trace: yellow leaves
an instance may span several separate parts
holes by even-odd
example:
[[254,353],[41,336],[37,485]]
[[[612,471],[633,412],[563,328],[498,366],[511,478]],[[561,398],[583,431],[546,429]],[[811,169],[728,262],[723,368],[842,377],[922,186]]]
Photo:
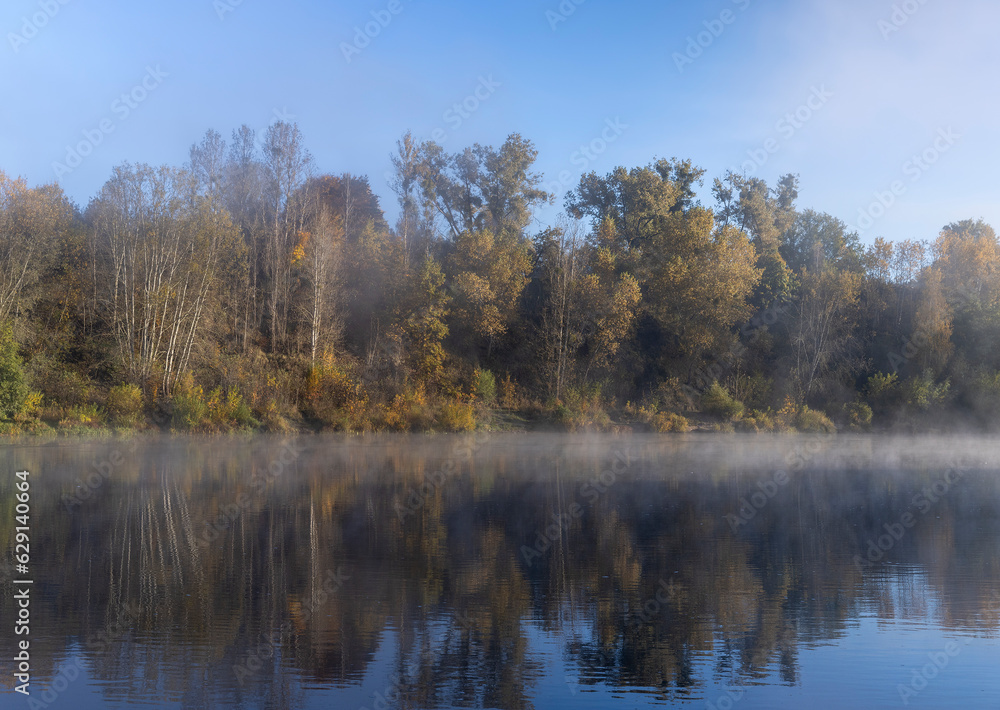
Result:
[[591,265],[591,269],[603,277],[607,277],[613,275],[616,269],[617,263],[617,259],[614,253],[608,247],[601,247],[594,250]]
[[24,178],[11,179],[4,171],[0,170],[0,211],[5,213],[10,211],[13,207],[16,201],[22,198],[28,191],[27,184]]
[[892,271],[893,279],[896,284],[907,284],[916,279],[922,267],[926,257],[926,250],[923,243],[909,240],[894,243],[894,253],[892,259]]
[[893,259],[894,248],[894,244],[880,237],[876,237],[873,244],[868,250],[869,270],[875,278],[885,283],[889,283],[891,276],[891,267]]
[[438,425],[447,432],[465,432],[472,431],[476,428],[475,409],[471,403],[456,399],[455,401],[442,403],[438,416]]
[[322,381],[323,368],[319,367],[311,367],[307,373],[305,386],[304,399],[312,406],[314,407],[320,395],[320,389]]
[[41,392],[30,390],[29,391],[22,408],[22,413],[32,417],[36,416],[42,404],[43,396]]
[[610,256],[611,250],[615,248],[618,238],[617,229],[614,221],[610,216],[606,216],[601,222],[595,236],[594,240],[601,250],[606,251]]
[[222,410],[224,401],[222,397],[222,392],[220,388],[215,388],[210,394],[207,403],[208,408],[210,413],[216,414]]
[[488,281],[477,274],[470,272],[464,272],[457,275],[455,279],[455,283],[456,289],[464,295],[469,301],[478,306],[491,302],[496,297]]
[[971,297],[993,299],[1000,297],[1000,245],[992,228],[980,222],[966,222],[946,226],[932,248],[936,259],[935,265],[941,272],[943,284],[946,290],[959,292]]
[[[714,240],[705,264],[706,272],[713,278],[715,289],[721,292],[731,300],[745,300],[751,294],[761,278],[763,270],[756,267],[757,256],[753,245],[744,233],[732,227],[727,226],[720,230]],[[733,314],[738,320],[749,316],[749,310],[737,309]]]
[[626,273],[621,275],[615,290],[614,301],[617,312],[626,312],[635,308],[638,304],[641,298],[641,291],[639,283],[631,274]]
[[0,319],[6,318],[23,292],[36,283],[50,262],[56,260],[63,239],[72,226],[73,212],[71,205],[57,186],[45,186],[29,189],[24,179],[13,180],[0,170]]
[[610,307],[604,315],[598,318],[594,336],[602,354],[601,364],[607,364],[609,358],[616,354],[622,341],[626,338],[635,318],[636,309],[641,299],[641,291],[638,282],[632,275],[625,273],[620,276],[610,295]]
[[473,331],[484,337],[496,337],[506,332],[509,317],[513,317],[515,304],[527,284],[531,266],[530,251],[525,241],[516,236],[506,235],[496,236],[489,230],[465,231],[455,239],[455,251],[448,263],[459,295],[456,314]]
[[494,337],[501,334],[505,328],[503,316],[498,308],[496,296],[488,281],[475,273],[465,272],[459,274],[455,279],[455,289],[460,298],[460,303],[464,302],[464,307],[460,306],[456,311],[460,316],[474,324],[475,330],[480,334],[487,337]]
[[520,399],[517,390],[517,385],[512,381],[509,371],[505,376],[504,380],[500,382],[500,396],[499,400],[502,407],[506,409],[512,409],[516,407]]
[[923,279],[920,300],[918,304],[915,321],[918,325],[917,336],[926,342],[918,350],[918,358],[923,368],[930,368],[936,375],[943,369],[953,349],[951,338],[953,329],[951,309],[944,295],[940,272],[935,268],[927,270]]
[[779,427],[783,430],[789,430],[793,428],[795,421],[799,414],[801,408],[794,400],[791,396],[786,396],[782,408],[776,413],[775,418]]
[[419,384],[416,388],[397,394],[390,405],[383,410],[382,419],[385,426],[391,430],[400,431],[420,430],[428,427],[433,419],[429,410],[427,394],[423,385]]
[[298,231],[298,241],[291,253],[291,266],[295,267],[306,258],[306,250],[311,234],[305,231]]
[[366,400],[367,398],[360,383],[353,380],[350,375],[341,368],[330,363],[312,368],[309,374],[308,390],[328,404],[340,408],[349,407]]
[[659,261],[653,268],[648,284],[652,312],[662,325],[680,335],[680,347],[690,355],[713,346],[720,337],[724,337],[732,325],[748,317],[752,309],[747,302],[761,278],[762,270],[756,267],[756,251],[748,238],[742,231],[727,225],[714,234],[704,231],[711,228],[711,216],[699,212],[691,221],[679,229],[687,235],[685,240],[665,240],[659,244]]

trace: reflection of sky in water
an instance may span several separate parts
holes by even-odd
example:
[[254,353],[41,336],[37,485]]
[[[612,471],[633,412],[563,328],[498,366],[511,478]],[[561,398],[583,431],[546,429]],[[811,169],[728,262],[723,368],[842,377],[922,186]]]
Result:
[[[474,460],[455,454],[463,440],[440,436],[429,443],[416,439],[310,441],[284,476],[255,489],[249,481],[276,456],[272,444],[188,441],[144,447],[72,515],[60,507],[60,496],[78,486],[79,463],[101,458],[103,446],[6,449],[0,465],[34,468],[33,697],[47,703],[46,688],[59,664],[80,665],[52,707],[276,707],[337,708],[426,707],[596,708],[676,705],[702,708],[903,707],[899,689],[929,668],[931,677],[909,701],[909,707],[996,707],[1000,698],[998,620],[1000,609],[1000,488],[990,447],[974,450],[980,463],[893,544],[882,562],[858,565],[868,543],[913,508],[914,495],[943,476],[947,457],[933,458],[936,444],[913,441],[894,449],[869,439],[824,441],[747,525],[732,528],[725,517],[784,465],[800,440],[733,439],[723,448],[697,440],[632,439],[628,464],[597,497],[587,491],[623,447],[616,439],[501,439],[480,448]],[[396,507],[450,456],[458,458],[453,472],[407,516]],[[541,556],[524,555],[556,513],[576,502],[584,512],[561,525]],[[244,501],[210,545],[197,545],[201,529],[235,501]],[[342,566],[348,579],[308,611],[327,573]],[[103,650],[87,642],[134,606]],[[237,672],[256,651],[261,662],[242,680]],[[4,582],[0,611],[10,619],[9,583]],[[398,687],[403,703],[377,702]],[[3,700],[22,701],[3,680]],[[0,500],[10,498],[9,481],[0,481]],[[263,639],[281,636],[272,654]],[[928,654],[948,660],[939,671]]]
[[[727,698],[735,707],[814,708],[843,708],[848,697],[853,707],[902,707],[897,685],[909,685],[915,671],[929,664],[928,648],[940,655],[950,641],[960,650],[918,696],[908,699],[911,708],[996,707],[1000,686],[995,670],[1000,653],[995,638],[944,632],[934,624],[899,622],[880,624],[874,617],[864,616],[835,640],[806,644],[799,659],[801,675],[795,684],[781,683],[776,668],[769,668],[767,678],[750,682],[733,675],[728,683],[715,672],[711,653],[699,654],[694,664],[695,676],[709,680],[683,693],[642,688],[621,689],[609,686],[601,676],[583,677],[566,652],[567,636],[542,630],[536,623],[528,622],[525,629],[533,657],[543,670],[537,674],[531,698],[536,708],[564,707],[581,708],[633,707],[636,703],[653,706],[727,707]],[[392,697],[395,675],[392,662],[396,649],[396,634],[390,631],[384,637],[361,682],[337,687],[312,682],[289,670],[289,686],[298,708],[374,708],[378,697]],[[71,706],[80,710],[147,704],[158,707],[193,707],[214,703],[211,689],[196,700],[166,702],[152,695],[143,702],[133,698],[124,704],[106,700],[104,692],[113,697],[121,691],[121,683],[93,679],[86,661],[73,652],[65,662],[78,662],[83,671],[53,707]],[[46,701],[44,690],[38,689],[35,698]]]

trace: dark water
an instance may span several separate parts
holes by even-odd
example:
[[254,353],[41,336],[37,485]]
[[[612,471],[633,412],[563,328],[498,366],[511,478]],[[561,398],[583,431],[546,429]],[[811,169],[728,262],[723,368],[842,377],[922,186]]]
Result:
[[[882,440],[875,438],[651,438],[507,437],[204,440],[23,446],[0,449],[0,542],[6,555],[14,547],[16,469],[31,471],[30,637],[14,636],[18,574],[5,565],[0,600],[0,706],[71,708],[129,707],[368,708],[788,708],[1000,708],[1000,445],[978,440]],[[13,691],[15,642],[30,638],[31,700]]]

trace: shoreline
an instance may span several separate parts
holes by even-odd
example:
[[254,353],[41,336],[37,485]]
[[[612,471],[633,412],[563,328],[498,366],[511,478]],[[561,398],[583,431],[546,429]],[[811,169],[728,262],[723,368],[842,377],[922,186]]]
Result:
[[279,426],[210,425],[187,428],[171,426],[163,416],[147,416],[133,426],[123,426],[102,422],[82,424],[39,419],[23,422],[5,422],[6,429],[0,432],[0,443],[57,440],[114,440],[163,437],[254,438],[274,436],[308,437],[330,435],[361,437],[388,435],[432,436],[481,433],[499,434],[612,435],[655,435],[667,438],[716,435],[741,437],[815,435],[835,437],[859,436],[992,436],[992,430],[955,417],[945,427],[941,420],[931,423],[910,420],[886,426],[855,427],[834,425],[827,420],[819,426],[798,427],[794,421],[777,422],[767,427],[760,427],[752,416],[742,420],[720,420],[698,413],[677,414],[673,413],[641,417],[607,417],[598,422],[575,422],[557,414],[495,409],[478,410],[472,426],[449,428],[433,421],[424,426],[408,428],[375,427],[353,428],[337,427],[306,420],[296,421],[282,420]]

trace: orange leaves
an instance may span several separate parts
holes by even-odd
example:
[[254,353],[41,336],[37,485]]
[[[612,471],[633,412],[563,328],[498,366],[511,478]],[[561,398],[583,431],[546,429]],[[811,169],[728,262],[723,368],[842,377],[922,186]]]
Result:
[[306,231],[298,231],[298,240],[291,253],[291,266],[294,267],[304,260],[306,255],[306,250],[311,234]]

